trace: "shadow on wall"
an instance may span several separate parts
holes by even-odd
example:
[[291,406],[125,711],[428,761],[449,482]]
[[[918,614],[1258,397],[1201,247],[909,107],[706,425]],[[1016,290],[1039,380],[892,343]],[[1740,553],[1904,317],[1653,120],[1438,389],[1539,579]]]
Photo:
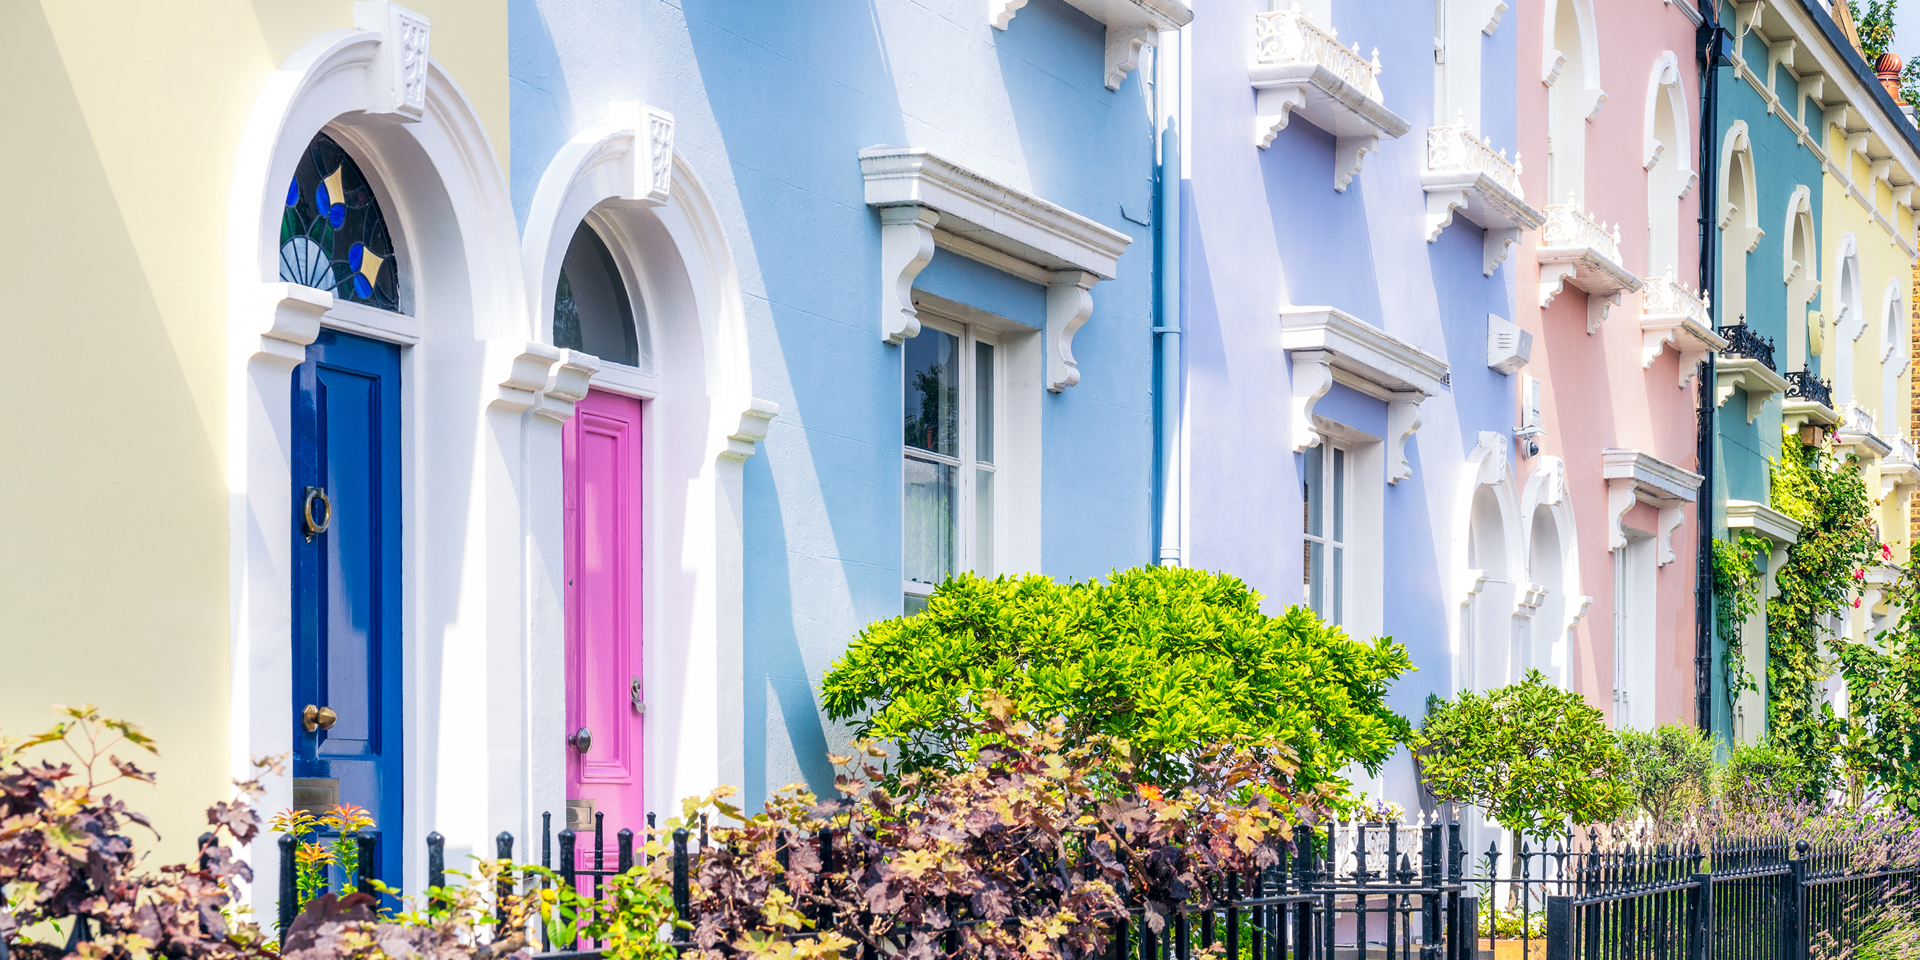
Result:
[[[576,115],[561,60],[539,0],[508,0],[509,111],[512,145],[510,156],[509,184],[516,220],[523,229],[537,187],[554,155],[577,131]],[[605,104],[587,105],[587,111],[605,110]]]

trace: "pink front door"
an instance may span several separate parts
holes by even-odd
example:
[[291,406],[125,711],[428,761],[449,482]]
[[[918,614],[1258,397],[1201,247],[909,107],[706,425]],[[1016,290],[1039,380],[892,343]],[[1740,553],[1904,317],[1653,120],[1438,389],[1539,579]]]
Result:
[[642,603],[642,492],[641,401],[591,390],[563,431],[563,469],[565,526],[568,824],[581,834],[578,850],[590,852],[594,811],[604,815],[607,856],[612,859],[616,833],[623,827],[643,835],[645,812],[643,794],[644,709]]

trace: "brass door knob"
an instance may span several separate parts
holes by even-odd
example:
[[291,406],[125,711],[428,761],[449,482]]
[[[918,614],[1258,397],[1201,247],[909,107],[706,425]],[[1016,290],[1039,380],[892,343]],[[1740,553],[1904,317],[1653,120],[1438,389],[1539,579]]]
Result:
[[567,741],[579,754],[584,755],[589,751],[592,741],[592,735],[590,729],[583,726],[570,736]]
[[307,704],[302,711],[303,728],[309,733],[329,729],[334,726],[338,718],[336,713],[330,707],[319,707],[312,704]]

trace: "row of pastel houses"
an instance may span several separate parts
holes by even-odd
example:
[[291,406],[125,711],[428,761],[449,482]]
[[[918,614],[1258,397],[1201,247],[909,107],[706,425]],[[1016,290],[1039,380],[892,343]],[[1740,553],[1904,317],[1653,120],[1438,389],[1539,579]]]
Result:
[[[257,757],[291,754],[291,775],[268,780],[266,807],[356,802],[378,818],[380,875],[418,888],[431,830],[457,859],[558,816],[626,824],[725,782],[753,804],[788,782],[830,783],[827,752],[848,736],[818,709],[819,680],[864,624],[914,611],[955,571],[1085,578],[1153,562],[1231,571],[1279,608],[1302,602],[1357,636],[1392,635],[1419,667],[1391,692],[1397,711],[1541,670],[1627,726],[1697,723],[1731,743],[1765,734],[1761,695],[1731,696],[1706,591],[1706,544],[1751,529],[1785,552],[1799,525],[1769,505],[1769,462],[1801,437],[1857,454],[1893,551],[1838,632],[1865,637],[1891,615],[1880,593],[1907,555],[1915,463],[1911,312],[1920,132],[1862,53],[1847,11],[1820,0],[1214,0],[452,0],[10,5],[0,16],[16,97],[0,112],[8,299],[0,371],[26,385],[85,361],[91,387],[0,425],[0,730],[40,727],[49,702],[95,702],[158,736],[166,791],[147,801],[177,852],[198,829],[197,811]],[[1422,808],[1404,754],[1359,787]],[[1765,613],[1736,645],[1765,676]]]

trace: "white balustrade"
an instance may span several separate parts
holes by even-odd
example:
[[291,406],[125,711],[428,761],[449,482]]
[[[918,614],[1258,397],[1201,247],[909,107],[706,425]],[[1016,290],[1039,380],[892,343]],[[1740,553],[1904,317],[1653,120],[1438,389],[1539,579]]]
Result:
[[1376,102],[1382,102],[1382,93],[1377,79],[1381,69],[1377,48],[1370,61],[1355,45],[1351,50],[1337,41],[1337,31],[1314,24],[1310,15],[1296,6],[1292,10],[1256,13],[1256,63],[1260,65],[1311,63],[1324,67],[1345,83],[1359,90]]
[[1541,233],[1541,246],[1546,247],[1571,247],[1592,249],[1616,265],[1622,260],[1619,247],[1620,233],[1617,224],[1609,231],[1606,226],[1582,210],[1570,194],[1567,203],[1547,206],[1544,211],[1547,219]]
[[1520,177],[1522,170],[1518,153],[1511,162],[1507,160],[1504,149],[1496,153],[1487,139],[1477,138],[1465,122],[1463,113],[1456,124],[1429,128],[1427,134],[1427,169],[1436,172],[1468,172],[1484,174],[1516,198],[1524,200]]
[[1673,276],[1670,268],[1668,275],[1647,278],[1642,293],[1644,314],[1649,316],[1680,317],[1690,319],[1707,329],[1711,329],[1709,295],[1702,291],[1697,292],[1690,286],[1679,281]]

